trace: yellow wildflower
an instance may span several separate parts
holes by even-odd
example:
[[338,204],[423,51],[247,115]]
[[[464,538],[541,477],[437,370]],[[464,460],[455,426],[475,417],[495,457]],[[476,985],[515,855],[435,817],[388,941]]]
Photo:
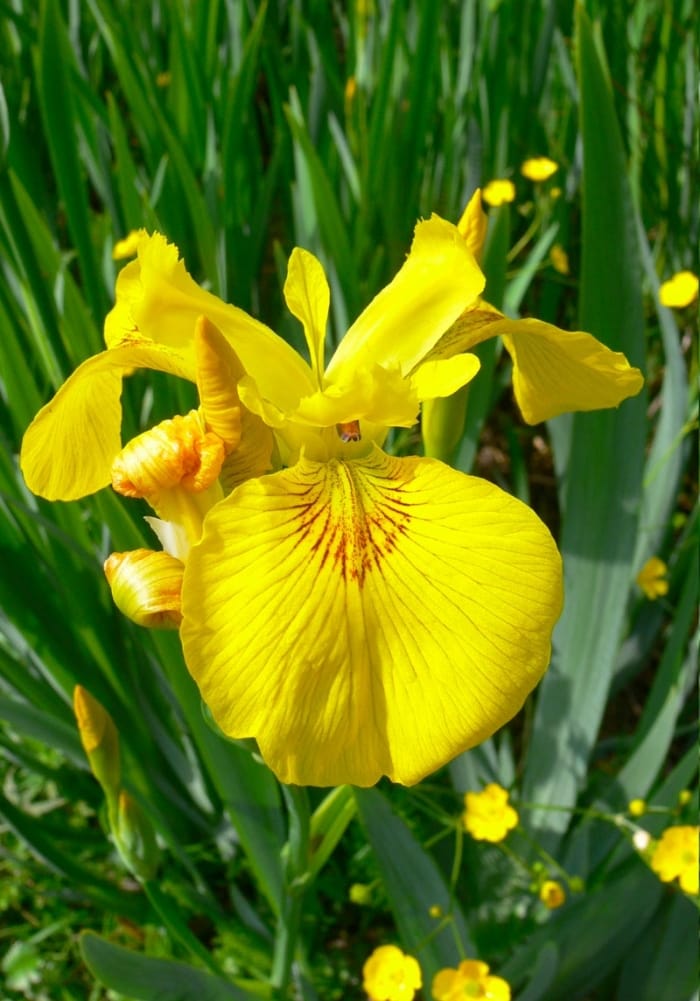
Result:
[[520,173],[526,178],[534,182],[542,182],[547,180],[555,174],[559,168],[556,162],[544,156],[527,159],[521,166]]
[[486,184],[481,193],[483,199],[489,206],[496,207],[513,202],[515,198],[515,187],[512,181],[505,179],[494,179]]
[[431,918],[437,919],[443,916],[443,910],[441,906],[437,904],[434,904],[429,907],[429,914]]
[[651,869],[665,882],[670,882],[677,878],[682,889],[689,894],[699,894],[699,879],[698,870],[700,862],[698,837],[700,833],[700,826],[673,826],[666,829],[654,849],[650,861]]
[[647,805],[643,799],[637,798],[630,801],[628,805],[628,811],[632,817],[642,817],[646,811]]
[[659,301],[664,306],[672,308],[683,308],[693,303],[698,295],[699,281],[698,277],[688,269],[677,273],[661,284],[659,291]]
[[468,998],[480,998],[486,1001],[511,1001],[510,985],[502,978],[490,975],[488,966],[485,962],[467,959],[462,961],[457,968],[446,968],[439,971],[433,979],[432,988],[432,995],[435,1001],[464,1001]]
[[170,71],[160,71],[156,76],[155,80],[158,87],[163,88],[169,86],[172,80],[172,75]]
[[556,244],[551,248],[550,255],[550,261],[555,270],[561,274],[568,275],[570,271],[568,255],[564,249],[560,244]]
[[667,594],[669,589],[669,583],[667,577],[668,570],[667,566],[660,558],[653,556],[646,562],[637,575],[636,583],[650,601]]
[[510,830],[517,826],[519,819],[517,811],[508,802],[508,792],[496,783],[490,783],[480,792],[468,792],[465,796],[465,811],[463,815],[464,826],[469,834],[477,840],[484,840],[495,843],[504,840]]
[[[380,449],[390,427],[413,427],[422,402],[450,395],[474,377],[480,364],[468,347],[499,334],[514,357],[515,392],[526,419],[541,420],[563,410],[615,406],[641,387],[641,375],[588,334],[568,334],[540,321],[510,321],[479,298],[486,282],[475,257],[484,232],[478,191],[458,228],[437,216],[418,223],[409,255],[394,279],[356,319],[327,363],[324,354],[331,293],[319,260],[298,247],[291,254],[284,290],[287,306],[304,328],[310,364],[268,327],[195,285],[174,247],[158,234],[140,239],[136,259],[119,272],[115,305],[105,321],[106,350],[83,363],[37,416],[25,435],[20,462],[29,487],[48,499],[73,500],[111,484],[126,494],[144,496],[158,517],[149,520],[167,555],[183,563],[181,636],[186,663],[218,725],[229,737],[254,737],[267,764],[285,783],[373,785],[383,774],[409,785],[491,734],[516,713],[549,664],[551,632],[562,607],[561,561],[549,532],[530,509],[496,487],[427,458],[389,456]],[[198,410],[172,418],[122,447],[120,397],[123,378],[141,367],[194,381],[200,398]]]
[[566,894],[563,887],[560,882],[553,880],[545,880],[542,884],[539,891],[539,898],[545,905],[548,909],[552,910],[562,906],[566,899]]
[[113,260],[120,260],[134,257],[137,253],[140,242],[146,235],[143,229],[130,231],[127,236],[117,241],[114,245],[112,254]]
[[393,945],[387,945],[376,948],[363,966],[363,988],[371,1001],[411,1001],[422,985],[422,978],[419,964],[415,958],[402,952],[399,948]]

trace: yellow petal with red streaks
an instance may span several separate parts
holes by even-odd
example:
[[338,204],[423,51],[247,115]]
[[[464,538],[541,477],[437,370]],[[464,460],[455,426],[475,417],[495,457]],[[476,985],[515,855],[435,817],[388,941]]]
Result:
[[23,439],[20,460],[26,483],[33,492],[50,500],[74,500],[94,492],[111,482],[111,463],[121,448],[121,394],[123,377],[138,368],[148,368],[194,380],[194,362],[175,350],[154,343],[133,341],[123,346],[105,351],[83,362],[33,420]]
[[318,462],[303,460],[287,470],[245,483],[208,514],[202,540],[189,553],[184,579],[182,638],[187,664],[220,727],[232,737],[255,737],[266,762],[285,783],[373,785],[382,775],[411,784],[491,734],[516,713],[549,664],[551,631],[562,607],[561,560],[549,532],[529,508],[486,481],[465,476],[430,458],[391,458],[377,449],[366,460]]

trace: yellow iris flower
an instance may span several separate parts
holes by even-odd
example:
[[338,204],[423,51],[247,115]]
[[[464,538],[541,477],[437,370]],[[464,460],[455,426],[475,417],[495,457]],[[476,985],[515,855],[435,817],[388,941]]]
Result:
[[[145,496],[159,517],[150,521],[167,553],[182,564],[181,635],[186,662],[220,728],[232,738],[256,737],[262,756],[283,782],[372,785],[383,775],[411,784],[491,734],[515,714],[548,666],[551,634],[562,605],[561,561],[550,533],[529,508],[499,489],[425,457],[394,458],[380,450],[389,426],[413,426],[422,402],[449,395],[473,378],[480,364],[467,348],[498,333],[513,356],[515,391],[526,419],[541,420],[563,410],[616,405],[641,387],[641,375],[587,334],[566,334],[545,323],[509,320],[479,299],[485,281],[474,255],[486,229],[482,210],[473,199],[458,227],[436,216],[417,225],[410,253],[393,281],[367,306],[325,365],[324,349],[330,294],[322,267],[313,255],[298,248],[292,253],[284,292],[288,308],[303,324],[311,364],[263,324],[196,285],[165,238],[141,232],[136,257],[118,276],[116,304],[105,321],[107,350],[83,363],[39,413],[25,435],[20,462],[29,488],[48,499],[76,499],[110,484],[129,496]],[[144,433],[121,449],[121,380],[137,367],[160,370],[197,383],[200,409]],[[147,573],[150,586],[167,579],[166,603],[149,606],[176,624],[179,570],[154,564]],[[120,607],[131,608],[127,579],[142,560],[114,560],[110,571],[120,591]]]

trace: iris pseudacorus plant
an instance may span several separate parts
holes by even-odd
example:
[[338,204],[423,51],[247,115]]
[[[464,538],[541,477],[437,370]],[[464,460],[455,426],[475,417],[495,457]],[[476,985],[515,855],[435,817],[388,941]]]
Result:
[[[417,224],[409,255],[395,277],[353,323],[326,365],[325,344],[330,294],[322,266],[313,255],[297,247],[290,256],[284,294],[289,311],[303,324],[310,364],[268,327],[198,286],[163,235],[141,233],[136,259],[124,267],[117,280],[115,305],[105,320],[106,350],[82,363],[35,419],[22,442],[22,469],[30,489],[49,499],[74,500],[107,486],[147,500],[157,515],[149,520],[163,549],[114,555],[106,569],[117,604],[142,624],[179,626],[186,663],[220,729],[231,737],[257,739],[261,755],[283,782],[372,785],[383,775],[407,784],[416,782],[511,719],[547,669],[552,631],[562,607],[562,562],[548,529],[528,507],[487,481],[462,474],[433,458],[391,456],[381,449],[389,428],[414,426],[423,401],[449,396],[476,376],[480,362],[468,349],[490,336],[501,336],[514,361],[514,393],[526,421],[538,422],[566,410],[615,406],[642,387],[642,374],[586,333],[566,333],[539,320],[509,320],[479,297],[486,282],[477,262],[486,224],[477,192],[457,226],[435,215]],[[140,368],[159,370],[197,383],[200,407],[163,423],[122,446],[120,396],[123,377]]]

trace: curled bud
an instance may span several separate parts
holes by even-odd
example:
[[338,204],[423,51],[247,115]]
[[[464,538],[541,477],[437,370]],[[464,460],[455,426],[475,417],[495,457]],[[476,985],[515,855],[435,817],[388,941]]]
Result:
[[562,885],[558,881],[552,880],[545,880],[542,884],[539,891],[539,897],[548,909],[553,910],[563,905],[566,899],[566,894]]
[[181,592],[184,567],[183,562],[164,552],[157,552],[145,549],[111,554],[103,566],[115,603],[122,613],[138,624],[146,627],[177,629],[181,621]]
[[112,465],[112,485],[117,492],[129,497],[156,498],[162,491],[178,487],[193,493],[202,492],[218,478],[226,453],[224,442],[216,433],[206,430],[203,419],[198,411],[194,410],[184,416],[178,415],[135,437],[118,454]]
[[149,880],[155,876],[159,863],[160,855],[152,825],[140,806],[126,791],[122,790],[119,795],[116,823],[113,832],[118,849],[127,867],[138,879]]
[[78,685],[74,688],[73,705],[81,741],[93,773],[103,788],[108,799],[116,796],[120,783],[120,766],[118,733],[111,717],[99,702],[82,686]]

